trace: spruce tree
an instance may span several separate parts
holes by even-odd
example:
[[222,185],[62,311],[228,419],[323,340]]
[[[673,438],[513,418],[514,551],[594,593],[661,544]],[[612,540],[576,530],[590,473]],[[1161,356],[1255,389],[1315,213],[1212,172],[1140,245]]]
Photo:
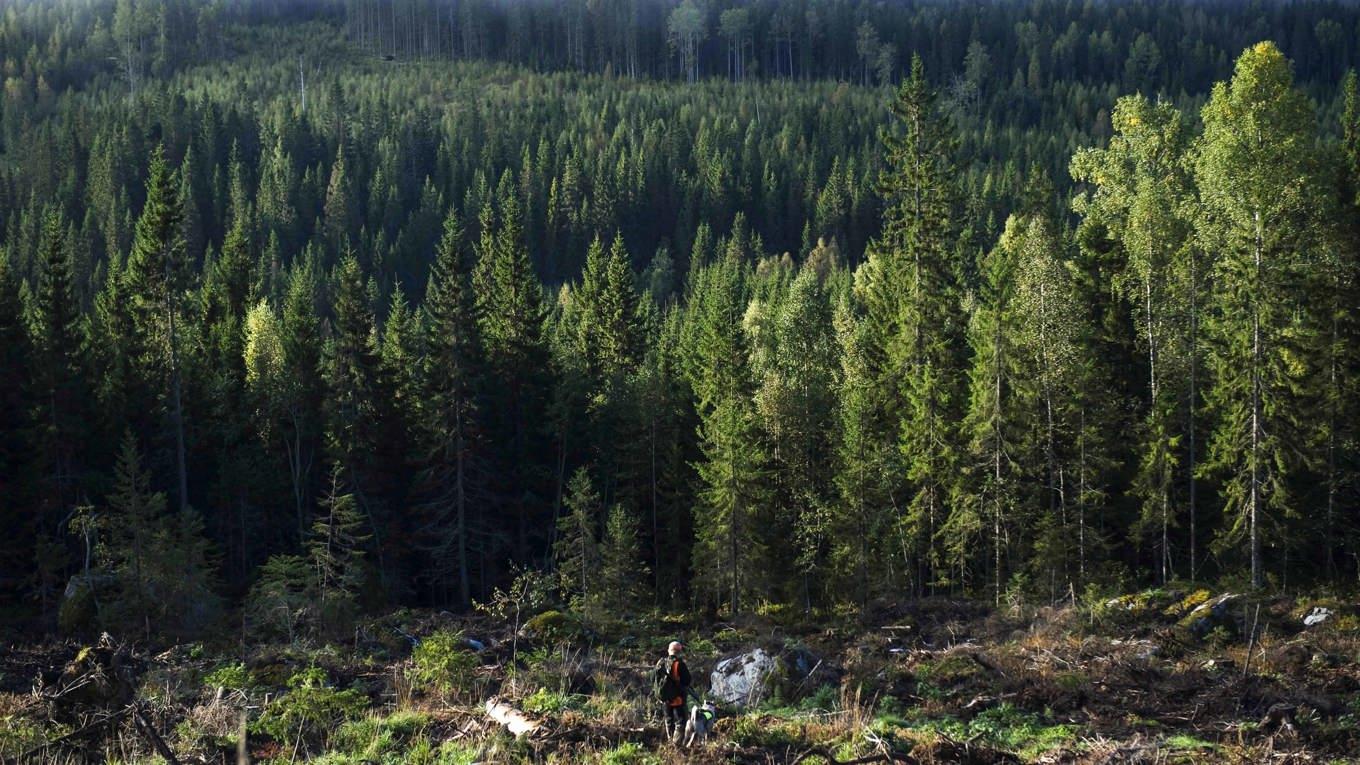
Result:
[[576,469],[568,485],[565,505],[567,512],[557,520],[557,535],[554,543],[553,558],[560,594],[578,608],[582,608],[597,594],[603,583],[598,581],[600,566],[599,530],[603,520],[603,504],[586,467]]
[[391,395],[383,372],[374,314],[371,307],[369,290],[357,259],[348,255],[340,261],[334,288],[334,323],[331,337],[325,342],[323,365],[326,394],[324,400],[326,444],[331,460],[346,474],[351,496],[367,517],[377,538],[377,561],[380,573],[386,575],[385,535],[378,508],[383,501],[388,479],[386,469],[391,456],[387,430],[393,423],[390,412]]
[[1025,220],[1011,217],[998,244],[986,257],[981,265],[982,285],[968,328],[968,340],[974,356],[970,376],[969,407],[962,427],[968,442],[964,479],[945,523],[938,532],[948,564],[959,572],[954,579],[970,589],[979,583],[974,574],[991,569],[993,597],[999,604],[1013,546],[1019,553],[1019,535],[1026,529],[1031,498],[1025,484],[1026,472],[1033,469],[1031,417],[1038,405],[1032,381],[1025,379],[1023,333],[1015,290],[1022,248],[1032,234]]
[[79,323],[79,309],[73,290],[69,245],[61,218],[53,212],[46,217],[39,256],[41,266],[35,298],[33,335],[35,356],[34,383],[36,442],[40,469],[43,476],[43,505],[47,508],[42,526],[50,533],[56,533],[56,526],[78,499],[78,478],[81,449],[86,440],[87,400]]
[[112,489],[108,497],[107,542],[103,547],[104,564],[115,577],[116,594],[103,617],[106,627],[141,630],[146,636],[187,636],[206,626],[215,615],[216,599],[212,589],[210,550],[205,538],[201,519],[192,509],[167,515],[165,493],[152,491],[150,474],[144,469],[135,438],[129,431],[124,436],[115,467]]
[[886,391],[876,382],[877,361],[868,323],[856,313],[857,303],[851,293],[839,300],[834,317],[840,368],[836,397],[836,421],[835,482],[842,511],[835,514],[833,557],[841,596],[854,598],[863,610],[871,597],[889,584],[894,556],[889,552],[893,539],[894,516],[891,489],[896,450],[891,440],[883,437],[891,428],[884,422],[886,407],[880,399]]
[[[0,248],[0,522],[9,532],[0,544],[0,576],[11,581],[19,581],[32,563],[30,558],[34,540],[35,520],[27,511],[34,499],[36,490],[29,472],[25,468],[31,459],[30,446],[32,435],[31,408],[35,373],[33,350],[24,320],[19,283],[13,272],[8,252]],[[7,588],[0,597],[6,603],[18,598],[19,592]]]
[[598,237],[589,247],[580,287],[572,293],[572,308],[564,317],[569,320],[575,335],[572,351],[578,355],[585,376],[584,405],[590,429],[587,435],[593,458],[605,479],[606,497],[614,501],[636,499],[630,496],[636,489],[636,479],[624,466],[630,450],[618,448],[636,437],[630,382],[640,360],[643,336],[641,305],[627,254],[621,239],[617,237],[607,253]]
[[725,258],[701,272],[689,306],[691,331],[687,352],[687,368],[698,403],[700,460],[694,464],[702,484],[696,509],[693,560],[696,583],[712,605],[726,599],[732,613],[740,613],[745,597],[759,591],[763,541],[754,520],[765,507],[765,456],[755,418],[748,352],[748,343],[740,324],[749,298],[745,268],[738,259]]
[[546,343],[543,335],[545,315],[540,284],[533,271],[523,234],[518,203],[512,196],[501,199],[499,216],[485,214],[474,282],[477,312],[488,372],[488,425],[494,442],[500,446],[496,461],[499,501],[512,518],[515,558],[524,559],[528,554],[531,530],[542,523],[543,454],[544,391],[548,388]]
[[344,144],[342,143],[337,151],[326,190],[324,204],[324,235],[331,252],[340,255],[348,254],[354,243],[353,239],[359,220],[359,213],[353,185],[347,168]]
[[891,108],[898,130],[883,133],[887,162],[877,188],[887,205],[882,236],[870,245],[871,259],[886,261],[869,270],[865,289],[883,348],[885,384],[892,386],[899,402],[899,444],[911,494],[903,523],[919,568],[914,582],[918,593],[933,577],[931,570],[940,560],[933,545],[962,451],[954,428],[962,409],[964,325],[957,283],[957,195],[953,159],[958,140],[941,114],[918,55],[913,57],[910,77],[902,83]]
[[321,622],[322,627],[332,634],[344,635],[349,624],[358,614],[360,593],[365,579],[365,546],[371,538],[366,520],[353,493],[347,490],[342,467],[337,464],[332,469],[327,493],[323,498],[312,526],[307,548],[309,557],[315,572]]
[[474,500],[485,466],[479,452],[478,395],[482,381],[482,352],[470,277],[471,265],[458,215],[452,210],[446,218],[423,304],[424,357],[420,376],[423,395],[419,435],[423,459],[417,490],[430,512],[431,549],[438,578],[437,589],[446,595],[454,590],[447,581],[455,576],[458,602],[466,606],[470,601],[469,529],[469,506]]
[[306,530],[306,513],[312,494],[312,467],[316,463],[324,429],[322,349],[323,345],[317,309],[317,273],[312,261],[294,265],[290,273],[281,316],[281,341],[287,382],[281,408],[285,415],[282,441],[287,459],[300,541]]
[[647,592],[647,583],[651,573],[643,563],[637,518],[634,513],[621,505],[616,505],[609,512],[603,539],[600,546],[599,606],[603,615],[614,620],[622,620],[642,612],[650,598]]
[[173,439],[177,481],[176,497],[181,511],[187,511],[189,504],[181,355],[181,336],[184,320],[181,306],[188,278],[182,227],[183,214],[176,191],[176,179],[166,163],[163,147],[157,146],[152,153],[144,207],[136,225],[132,250],[127,262],[125,278],[133,305],[134,330],[138,335],[138,344],[147,357],[135,361],[140,365],[142,378],[161,390],[163,405]]
[[786,555],[773,555],[776,561],[789,560],[797,566],[786,573],[777,567],[772,576],[800,582],[804,604],[809,606],[815,594],[820,601],[822,593],[812,591],[828,579],[825,572],[831,510],[829,461],[834,408],[832,399],[837,371],[831,307],[827,292],[815,270],[804,266],[781,293],[747,310],[746,320],[753,347],[752,371],[759,384],[754,392],[755,413],[768,438],[771,465],[770,481],[780,495],[775,505],[784,511],[769,520],[773,538],[795,542]]

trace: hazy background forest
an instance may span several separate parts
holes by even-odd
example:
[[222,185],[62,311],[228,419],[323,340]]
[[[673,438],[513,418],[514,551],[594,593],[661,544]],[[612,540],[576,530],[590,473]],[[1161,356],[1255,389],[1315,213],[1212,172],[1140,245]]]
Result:
[[347,0],[343,2],[56,1],[6,4],[0,24],[0,354],[0,606],[6,622],[77,631],[112,625],[165,637],[192,634],[239,608],[254,635],[323,632],[399,604],[467,608],[530,571],[551,573],[559,597],[604,621],[660,606],[718,613],[774,606],[813,610],[928,594],[1044,601],[1191,579],[1283,588],[1354,583],[1360,575],[1360,330],[1355,309],[1360,221],[1359,7],[1349,2],[857,2],[853,0]]

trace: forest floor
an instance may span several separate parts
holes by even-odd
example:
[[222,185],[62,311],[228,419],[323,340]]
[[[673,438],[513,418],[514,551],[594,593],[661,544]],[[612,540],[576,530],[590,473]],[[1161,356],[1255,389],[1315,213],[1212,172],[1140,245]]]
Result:
[[[112,639],[10,644],[0,655],[0,757],[10,762],[237,762],[242,725],[249,762],[400,763],[550,762],[641,763],[870,763],[1360,762],[1360,604],[1342,599],[1249,597],[1186,588],[1145,592],[1083,605],[999,609],[973,602],[931,599],[875,609],[864,618],[831,618],[775,610],[705,626],[678,617],[615,626],[609,638],[556,611],[535,615],[521,627],[488,617],[404,610],[361,624],[348,645],[196,643],[154,652]],[[686,637],[689,663],[701,693],[718,661],[760,648],[777,661],[752,704],[722,706],[714,734],[705,744],[682,750],[664,741],[647,676],[668,640]],[[486,712],[489,698],[519,712],[534,730],[517,738]]]

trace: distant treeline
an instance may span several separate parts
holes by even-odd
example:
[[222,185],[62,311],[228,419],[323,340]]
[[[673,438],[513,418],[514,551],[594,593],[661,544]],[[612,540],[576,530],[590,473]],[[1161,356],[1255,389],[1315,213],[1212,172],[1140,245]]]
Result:
[[1111,3],[1070,0],[925,0],[890,2],[855,0],[343,0],[349,36],[374,52],[399,58],[483,59],[516,63],[539,70],[572,69],[634,77],[693,78],[697,77],[831,79],[867,84],[898,79],[913,53],[946,82],[955,76],[971,77],[991,98],[997,91],[1042,89],[1053,83],[1111,85],[1123,91],[1162,92],[1172,96],[1203,93],[1245,47],[1263,38],[1275,39],[1292,60],[1301,83],[1338,81],[1360,45],[1360,7],[1348,2],[1120,0]]

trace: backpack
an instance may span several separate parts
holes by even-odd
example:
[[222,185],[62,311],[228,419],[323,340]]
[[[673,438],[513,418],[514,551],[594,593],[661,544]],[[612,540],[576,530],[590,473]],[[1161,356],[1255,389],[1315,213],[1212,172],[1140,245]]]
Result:
[[668,657],[659,661],[654,671],[652,680],[654,693],[658,699],[664,702],[669,702],[681,694],[675,678],[671,674],[671,668],[674,660]]

